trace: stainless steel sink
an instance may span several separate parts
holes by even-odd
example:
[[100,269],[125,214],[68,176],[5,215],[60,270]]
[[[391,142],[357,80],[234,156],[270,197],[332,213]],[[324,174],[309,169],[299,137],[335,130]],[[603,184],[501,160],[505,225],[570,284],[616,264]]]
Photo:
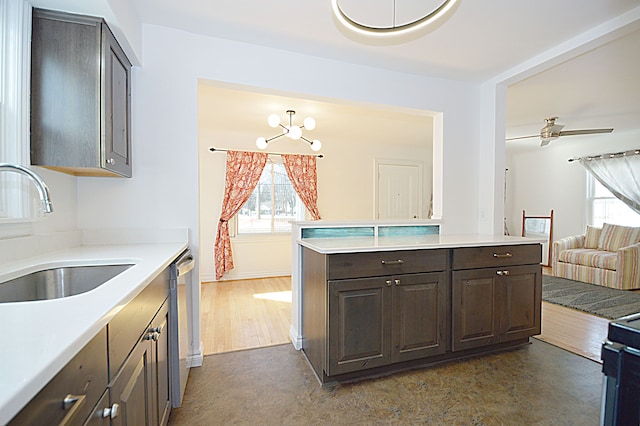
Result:
[[0,284],[0,303],[44,300],[60,298],[81,294],[94,289],[133,266],[133,264],[119,264],[117,265],[77,266],[54,268],[35,272],[4,282]]

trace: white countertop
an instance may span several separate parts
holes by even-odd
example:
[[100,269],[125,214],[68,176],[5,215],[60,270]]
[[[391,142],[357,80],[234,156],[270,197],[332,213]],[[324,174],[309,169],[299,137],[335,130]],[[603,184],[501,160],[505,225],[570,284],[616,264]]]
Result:
[[322,254],[349,253],[383,251],[469,247],[528,244],[540,243],[544,241],[538,239],[512,236],[469,234],[460,234],[458,235],[431,235],[384,237],[352,237],[299,239],[298,243],[315,251]]
[[0,282],[39,270],[72,265],[77,266],[134,263],[132,267],[95,289],[85,293],[69,297],[50,300],[10,303],[0,303],[0,424],[5,424],[65,366],[68,361],[131,300],[182,252],[189,244],[176,242],[155,244],[133,245],[82,246],[0,265]]

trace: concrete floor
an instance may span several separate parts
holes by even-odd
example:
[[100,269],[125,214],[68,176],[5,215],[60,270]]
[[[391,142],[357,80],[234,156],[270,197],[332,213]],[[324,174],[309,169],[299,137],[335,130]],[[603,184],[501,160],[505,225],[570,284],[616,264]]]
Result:
[[302,353],[295,350],[290,344],[265,348],[207,356],[202,367],[192,369],[182,407],[172,411],[169,425],[347,425],[406,424],[445,425],[598,425],[602,376],[602,365],[532,338],[533,344],[514,350],[397,374],[391,376],[328,388],[320,387]]

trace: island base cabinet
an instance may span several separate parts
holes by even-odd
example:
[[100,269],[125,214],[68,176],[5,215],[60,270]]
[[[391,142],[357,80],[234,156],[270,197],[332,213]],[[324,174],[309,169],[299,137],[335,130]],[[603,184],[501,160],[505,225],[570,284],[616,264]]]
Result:
[[435,273],[415,274],[392,277],[393,290],[392,297],[393,305],[391,362],[394,363],[413,360],[443,354],[449,349],[449,324],[450,320],[448,275],[445,271]]
[[526,265],[498,268],[472,269],[452,272],[452,351],[459,351],[499,343],[528,338],[533,335],[540,334],[541,328],[541,269],[539,265]]
[[329,356],[326,375],[331,376],[389,364],[390,358],[391,289],[384,278],[364,278],[358,279],[329,281]]
[[445,353],[448,347],[448,280],[446,272],[399,275],[392,276],[329,281],[329,357],[326,375],[331,376]]

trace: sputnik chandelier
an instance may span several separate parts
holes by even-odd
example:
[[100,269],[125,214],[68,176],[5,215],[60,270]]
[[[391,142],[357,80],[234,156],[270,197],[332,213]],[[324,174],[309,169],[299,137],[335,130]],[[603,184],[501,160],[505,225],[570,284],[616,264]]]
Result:
[[316,123],[312,117],[305,118],[302,126],[293,125],[292,120],[296,112],[293,110],[287,110],[286,113],[289,117],[289,121],[288,125],[280,123],[280,117],[276,114],[270,114],[267,120],[270,127],[274,128],[281,127],[284,132],[271,138],[257,137],[256,144],[259,149],[266,149],[268,143],[283,136],[286,136],[293,140],[297,140],[301,139],[309,143],[312,150],[317,151],[321,150],[322,144],[318,139],[310,140],[302,136],[302,129],[311,130],[315,129]]

